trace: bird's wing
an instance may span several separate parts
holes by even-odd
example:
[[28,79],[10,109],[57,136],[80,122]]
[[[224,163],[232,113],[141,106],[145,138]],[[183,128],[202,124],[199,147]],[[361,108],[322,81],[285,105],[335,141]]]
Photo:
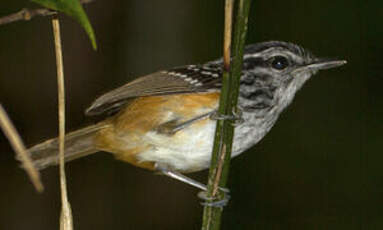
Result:
[[217,66],[210,65],[208,66],[200,66],[190,65],[171,69],[169,70],[156,72],[139,78],[107,93],[97,98],[93,103],[86,111],[86,115],[98,115],[106,112],[117,111],[127,103],[130,99],[138,97],[160,95],[176,94],[202,92],[211,92],[218,91],[221,86],[221,69]]

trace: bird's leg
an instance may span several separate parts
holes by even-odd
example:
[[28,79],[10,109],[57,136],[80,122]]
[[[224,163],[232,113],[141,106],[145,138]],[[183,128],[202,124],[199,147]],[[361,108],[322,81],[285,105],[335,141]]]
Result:
[[156,169],[162,174],[190,185],[197,188],[202,190],[199,194],[198,192],[198,197],[204,200],[201,204],[205,206],[217,207],[221,207],[225,206],[228,202],[230,198],[229,193],[229,189],[225,188],[219,188],[224,194],[224,195],[223,199],[216,201],[211,198],[206,196],[207,186],[182,174],[178,172],[170,170],[167,169],[162,167],[158,167],[158,165],[156,165]]
[[181,130],[191,125],[196,122],[206,118],[207,117],[208,117],[214,112],[209,112],[195,117],[189,120],[180,122],[177,119],[169,121],[158,126],[156,129],[157,132],[162,133],[168,135],[172,135]]

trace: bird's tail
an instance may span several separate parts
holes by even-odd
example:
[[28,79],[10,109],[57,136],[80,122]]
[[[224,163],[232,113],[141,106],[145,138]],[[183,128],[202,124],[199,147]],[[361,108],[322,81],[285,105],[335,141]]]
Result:
[[[94,140],[96,135],[98,131],[106,127],[105,123],[99,123],[70,133],[65,136],[65,150],[64,157],[65,161],[69,161],[89,155],[98,151],[95,146]],[[59,149],[58,142],[58,138],[54,138],[41,143],[36,145],[32,147],[28,150],[31,155],[32,160],[36,168],[40,170],[50,166],[57,165],[59,161],[59,154],[58,156]]]

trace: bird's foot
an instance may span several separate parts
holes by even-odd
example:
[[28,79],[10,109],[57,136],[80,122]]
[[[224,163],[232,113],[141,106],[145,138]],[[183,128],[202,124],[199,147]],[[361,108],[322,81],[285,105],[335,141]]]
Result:
[[206,191],[201,191],[198,193],[198,197],[204,201],[200,204],[204,206],[211,207],[222,208],[227,205],[230,199],[229,190],[230,189],[224,188],[219,188],[220,192],[221,190],[222,195],[219,195],[217,199],[217,197],[208,197]]
[[234,126],[237,126],[243,123],[244,122],[242,109],[238,107],[236,108],[238,109],[233,108],[232,114],[227,115],[223,114],[219,114],[217,111],[213,113],[210,115],[210,119],[215,120],[232,120]]

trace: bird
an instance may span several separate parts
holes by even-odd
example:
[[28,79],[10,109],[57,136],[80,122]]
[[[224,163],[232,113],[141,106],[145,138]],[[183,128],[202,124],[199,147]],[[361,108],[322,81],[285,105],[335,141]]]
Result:
[[[102,151],[112,153],[116,159],[129,163],[135,166],[158,172],[206,191],[205,185],[186,176],[184,174],[207,169],[210,163],[216,125],[216,120],[213,115],[217,112],[222,84],[223,60],[221,58],[204,64],[182,66],[155,72],[138,78],[97,98],[84,113],[89,116],[103,116],[100,122],[69,133],[65,137],[65,160],[69,161]],[[271,129],[284,109],[292,102],[295,95],[308,79],[320,70],[338,67],[345,64],[345,60],[318,58],[309,51],[293,43],[278,41],[269,41],[247,45],[244,49],[238,103],[242,121],[235,126],[234,138],[231,157],[237,156],[258,143]],[[58,163],[58,138],[53,138],[29,148],[29,152],[35,166],[40,170]]]

